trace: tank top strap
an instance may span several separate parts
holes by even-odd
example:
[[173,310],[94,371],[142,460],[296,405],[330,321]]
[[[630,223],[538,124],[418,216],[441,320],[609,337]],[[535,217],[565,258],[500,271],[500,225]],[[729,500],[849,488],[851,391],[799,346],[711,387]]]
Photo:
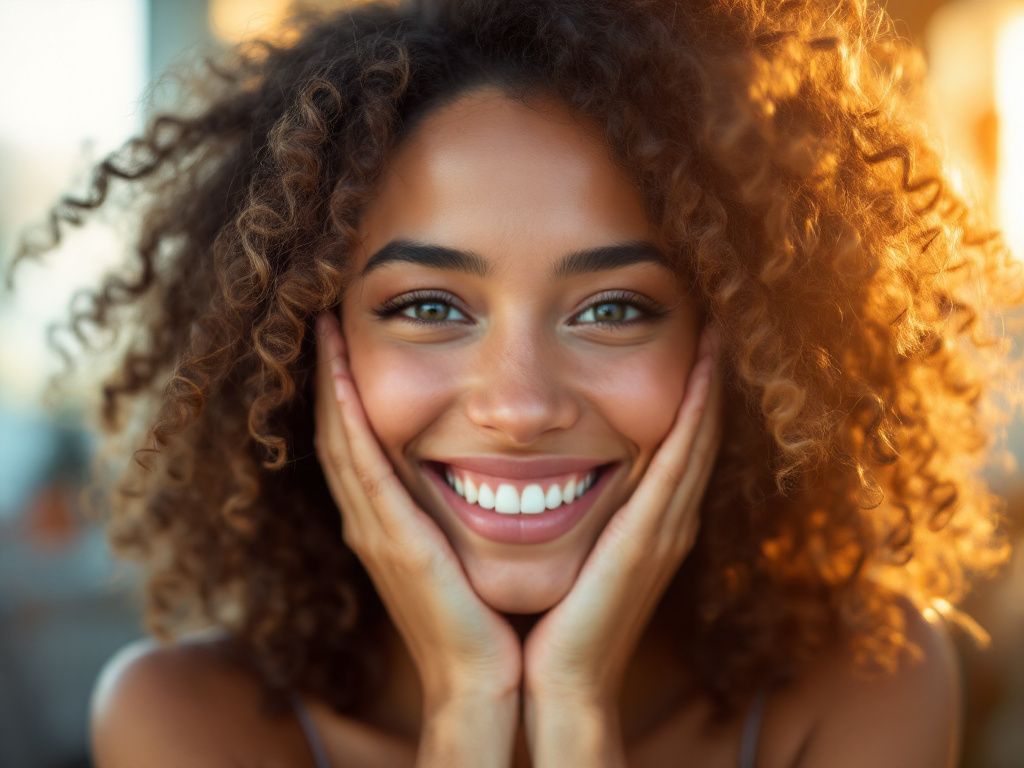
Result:
[[332,768],[325,747],[317,731],[314,723],[306,707],[301,698],[296,692],[292,692],[290,696],[293,709],[304,733],[314,760],[315,768]]
[[756,764],[757,750],[764,710],[770,686],[765,684],[757,693],[747,713],[742,732],[739,759],[739,768],[755,768]]

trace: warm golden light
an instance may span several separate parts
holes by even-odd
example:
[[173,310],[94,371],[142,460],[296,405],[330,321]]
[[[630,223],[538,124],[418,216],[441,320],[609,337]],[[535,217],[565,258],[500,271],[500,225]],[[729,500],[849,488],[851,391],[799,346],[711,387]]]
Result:
[[275,37],[291,6],[290,0],[211,0],[208,15],[210,27],[215,36],[226,43],[233,44],[254,37]]
[[1024,259],[1024,10],[1006,20],[999,34],[996,53],[995,86],[996,108],[999,121],[999,155],[998,200],[1000,223],[1010,249],[1019,258]]

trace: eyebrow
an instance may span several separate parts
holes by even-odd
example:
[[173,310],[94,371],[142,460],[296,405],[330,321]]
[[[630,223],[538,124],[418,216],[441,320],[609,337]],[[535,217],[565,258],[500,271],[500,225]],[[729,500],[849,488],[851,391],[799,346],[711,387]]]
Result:
[[[492,262],[472,251],[402,239],[390,242],[378,250],[367,262],[361,270],[361,278],[389,262],[409,262],[432,268],[464,272],[483,277],[489,276],[492,272]],[[565,255],[556,263],[551,277],[561,279],[571,276],[618,268],[639,263],[654,263],[669,269],[673,269],[666,257],[652,242],[639,240],[620,243],[575,251]]]

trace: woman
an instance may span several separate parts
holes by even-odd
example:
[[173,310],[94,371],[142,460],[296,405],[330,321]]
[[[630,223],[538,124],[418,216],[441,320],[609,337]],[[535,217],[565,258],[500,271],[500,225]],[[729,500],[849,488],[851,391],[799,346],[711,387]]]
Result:
[[136,278],[110,277],[72,324],[84,341],[90,324],[134,331],[121,366],[105,383],[103,415],[109,431],[123,429],[130,405],[148,437],[120,484],[109,522],[113,547],[147,566],[148,626],[157,641],[131,645],[106,664],[93,697],[92,745],[99,768],[146,765],[953,766],[959,747],[959,670],[940,612],[953,616],[972,579],[1006,560],[997,501],[976,477],[1000,415],[990,404],[1017,362],[988,327],[995,314],[1020,305],[1024,290],[998,237],[983,233],[950,189],[915,111],[921,57],[897,38],[886,15],[863,4],[448,0],[362,6],[300,21],[289,44],[261,44],[213,67],[191,113],[157,118],[145,135],[99,167],[91,197],[59,206],[52,227],[101,205],[113,178],[145,186]]

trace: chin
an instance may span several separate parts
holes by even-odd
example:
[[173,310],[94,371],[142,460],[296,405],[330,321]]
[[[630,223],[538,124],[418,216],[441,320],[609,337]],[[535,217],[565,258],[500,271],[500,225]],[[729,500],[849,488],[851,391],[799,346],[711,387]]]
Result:
[[527,560],[515,561],[503,561],[490,557],[467,557],[462,558],[469,582],[479,597],[494,610],[504,613],[517,614],[541,613],[553,607],[565,597],[573,585],[581,563],[574,557],[570,563],[565,557],[559,562],[546,563]]

